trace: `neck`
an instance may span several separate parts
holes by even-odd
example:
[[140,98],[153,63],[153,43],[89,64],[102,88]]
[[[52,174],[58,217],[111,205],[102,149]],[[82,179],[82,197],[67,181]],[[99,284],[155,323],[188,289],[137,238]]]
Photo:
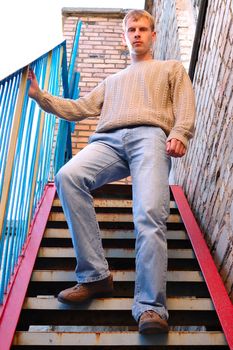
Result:
[[138,62],[145,61],[153,59],[152,54],[150,53],[145,54],[147,55],[139,55],[131,54],[131,63],[133,64]]

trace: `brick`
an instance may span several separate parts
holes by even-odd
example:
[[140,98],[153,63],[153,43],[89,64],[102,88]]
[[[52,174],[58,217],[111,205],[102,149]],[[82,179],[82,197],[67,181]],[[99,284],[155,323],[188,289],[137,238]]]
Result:
[[86,73],[90,72],[91,74],[95,73],[99,73],[103,72],[103,69],[95,68],[82,68],[82,76],[84,72],[88,72]]
[[97,122],[96,125],[92,125],[91,128],[92,131],[95,131],[96,129]]
[[82,137],[89,137],[89,133],[90,135],[89,131],[79,131],[78,134],[78,141],[79,139],[80,141],[79,136]]
[[[111,45],[106,46],[108,45],[104,45],[98,46],[98,45],[94,48],[99,49],[106,50],[110,49],[110,50],[114,49],[114,46],[113,45],[109,46]],[[118,49],[118,47],[115,48]]]
[[116,73],[117,69],[113,68],[115,69],[111,68],[108,68],[104,69],[104,72],[108,74],[112,74]]
[[104,63],[104,59],[93,58],[89,58],[84,61],[87,63],[94,63],[92,64],[98,63],[99,64]]
[[86,126],[81,124],[84,122],[82,121],[77,124],[76,125],[76,129],[81,130],[86,130]]
[[105,70],[106,67],[110,68],[114,68],[114,64],[110,64],[106,65],[106,64],[95,63],[94,66],[94,68],[104,68]]
[[[88,144],[86,143],[78,143],[78,147],[80,151],[82,149]],[[77,153],[76,150],[73,149],[72,151],[74,155],[75,154]]]
[[104,33],[114,33],[114,28],[106,28],[105,30],[104,28]]
[[85,119],[85,125],[91,125],[96,124],[96,120],[91,118],[89,119]]
[[[92,75],[91,71],[90,73],[84,72],[82,70],[82,78],[90,78]],[[87,79],[84,80],[87,81]]]
[[86,49],[89,50],[90,53],[90,50],[93,50],[93,44],[92,46],[89,42],[88,44],[80,43],[79,46],[79,50],[81,51]]
[[97,77],[101,79],[101,81],[105,79],[109,74],[104,72],[102,73],[98,72],[100,73],[95,73],[94,72],[93,77]]
[[88,141],[88,137],[83,137],[79,136],[78,138],[77,136],[77,141],[79,144],[82,143],[87,143]]
[[85,59],[85,62],[89,57],[90,56],[86,53],[79,53],[78,56],[80,59]]
[[128,66],[123,63],[119,63],[121,64],[116,64],[116,69],[119,70],[124,69]]
[[119,60],[114,59],[108,60],[110,59],[106,59],[105,62],[105,63],[109,64],[107,63],[114,64],[119,64],[117,63],[122,64],[122,60],[118,59]]
[[95,78],[92,76],[93,77],[88,78],[90,77],[85,77],[83,80],[86,82],[90,82],[97,83],[102,79],[97,78],[99,77]]
[[81,63],[79,62],[78,61],[78,65],[80,69],[80,70],[85,67],[85,68],[89,68],[93,67],[93,64],[88,63],[84,62],[86,63],[82,62]]

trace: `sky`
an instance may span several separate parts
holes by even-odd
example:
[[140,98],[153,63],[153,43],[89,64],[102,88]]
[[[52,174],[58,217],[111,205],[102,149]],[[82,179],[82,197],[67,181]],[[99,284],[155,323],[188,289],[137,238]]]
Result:
[[0,1],[0,45],[1,49],[0,62],[0,80],[33,61],[40,56],[63,41],[61,8],[66,7],[82,7],[89,8],[93,7],[104,8],[122,8],[126,9],[139,8],[144,8],[145,0],[42,0],[38,1],[26,0],[12,0]]
[[88,7],[109,8],[125,8],[129,9],[138,8],[144,8],[145,0],[59,0],[62,5],[62,7],[83,7],[87,8]]

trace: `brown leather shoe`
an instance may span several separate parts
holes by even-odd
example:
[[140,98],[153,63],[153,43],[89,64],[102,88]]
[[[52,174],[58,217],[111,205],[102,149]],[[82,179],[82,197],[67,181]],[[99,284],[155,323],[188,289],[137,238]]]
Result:
[[144,334],[151,334],[164,333],[168,333],[169,329],[169,327],[167,321],[161,318],[157,313],[152,310],[148,310],[150,311],[145,311],[141,316],[139,320],[139,333]]
[[99,297],[110,296],[113,291],[113,280],[112,275],[111,275],[106,278],[105,279],[94,282],[79,284],[75,285],[75,286],[64,290],[59,293],[57,297],[58,301],[69,304],[77,304],[82,303],[91,299],[95,297]]

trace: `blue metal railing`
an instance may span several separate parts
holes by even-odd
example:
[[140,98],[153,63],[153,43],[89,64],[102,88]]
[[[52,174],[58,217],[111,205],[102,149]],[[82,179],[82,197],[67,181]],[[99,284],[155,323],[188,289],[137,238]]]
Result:
[[[72,156],[71,143],[71,136],[72,124],[60,119],[58,127],[55,116],[42,112],[33,100],[28,97],[28,87],[27,76],[29,67],[26,66],[0,82],[0,196],[1,200],[0,207],[0,305],[4,300],[4,293],[6,293],[29,232],[30,224],[35,214],[37,206],[41,199],[47,183],[53,180],[54,176],[61,166]],[[72,65],[68,73],[66,55],[66,45],[64,41],[50,52],[37,59],[29,66],[35,71],[40,87],[55,95],[59,95],[61,90],[64,97],[74,98],[74,91],[78,90],[76,74]],[[82,23],[78,23],[76,38],[78,40]],[[77,53],[77,48],[72,52],[71,61],[73,61]],[[70,78],[74,82],[69,85]]]
[[[77,24],[70,61],[69,70],[67,67],[67,62],[66,51],[64,51],[62,70],[64,97],[68,98],[77,99],[79,95],[79,90],[78,86],[80,77],[80,73],[75,71],[75,61],[77,56],[79,39],[81,31],[82,22],[80,20]],[[71,138],[69,137],[70,133],[74,131],[74,123],[68,123],[60,119],[59,122],[58,133],[63,135],[63,139],[58,137],[58,139],[55,156],[55,174],[59,170],[62,165],[69,159],[70,159],[72,155],[72,151]],[[64,145],[64,140],[66,140],[66,148],[65,152],[62,152]]]

